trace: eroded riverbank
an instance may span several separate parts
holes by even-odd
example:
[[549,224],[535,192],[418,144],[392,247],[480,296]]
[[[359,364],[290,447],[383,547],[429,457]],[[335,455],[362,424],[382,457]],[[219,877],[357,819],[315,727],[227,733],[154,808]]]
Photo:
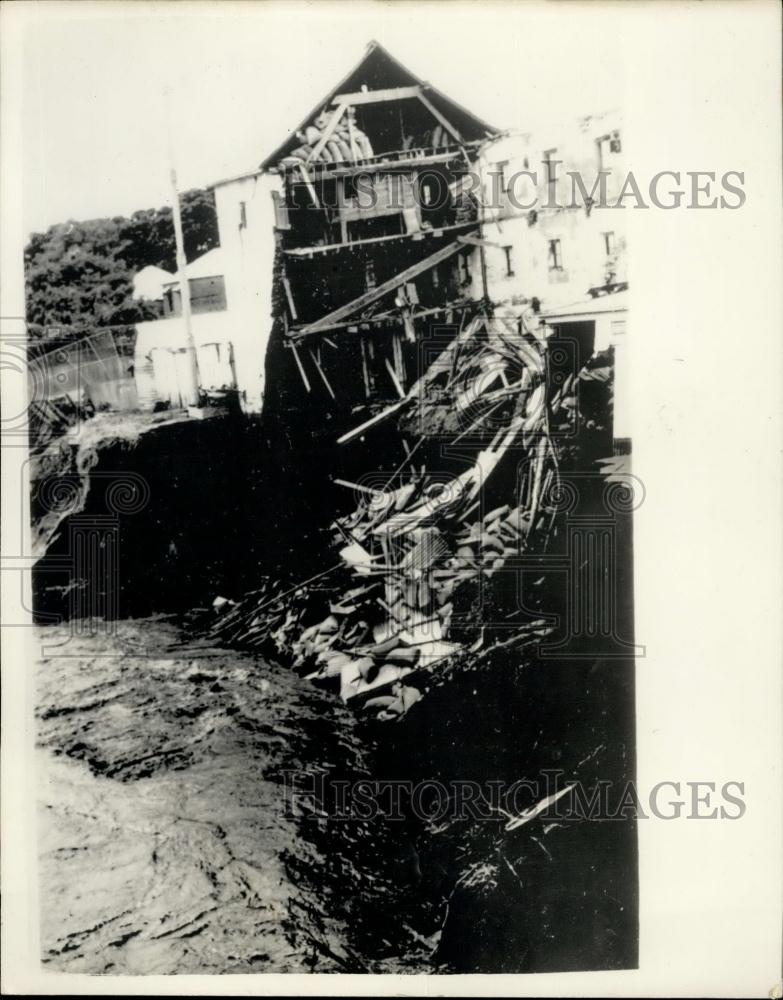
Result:
[[300,835],[298,819],[286,815],[283,779],[285,770],[361,771],[361,752],[353,718],[338,702],[255,656],[190,644],[174,623],[161,619],[115,622],[110,636],[73,637],[66,626],[39,630],[45,653],[38,669],[38,727],[40,882],[42,954],[46,966],[66,971],[125,974],[326,971],[360,970],[364,963],[349,951],[345,928],[291,879],[286,859],[294,855],[305,869],[325,864],[312,844]]
[[501,815],[489,821],[451,813],[428,823],[403,801],[403,817],[329,818],[304,796],[289,797],[291,775],[301,788],[322,777],[332,790],[361,780],[427,782],[535,780],[554,767],[591,789],[599,779],[619,783],[633,772],[629,739],[612,744],[607,735],[619,733],[633,688],[626,664],[597,663],[543,668],[511,657],[494,667],[492,686],[470,672],[432,692],[401,724],[362,723],[338,698],[251,653],[212,647],[169,618],[117,621],[109,635],[74,636],[66,625],[38,630],[45,655],[38,668],[39,849],[42,956],[45,966],[65,971],[126,974],[324,971],[448,972],[535,971],[582,967],[627,968],[635,961],[636,901],[634,822],[536,821],[509,832]]

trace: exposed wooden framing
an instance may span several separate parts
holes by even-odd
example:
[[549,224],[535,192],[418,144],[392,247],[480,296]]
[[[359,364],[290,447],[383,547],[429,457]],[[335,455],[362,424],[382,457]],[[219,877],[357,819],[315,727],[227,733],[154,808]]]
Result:
[[[461,325],[459,333],[432,363],[424,374],[413,383],[405,396],[384,410],[376,414],[360,425],[345,433],[336,442],[342,444],[354,439],[372,427],[390,417],[415,398],[417,393],[436,377],[446,371],[451,359],[463,344],[477,332],[479,323],[475,320],[466,326]],[[422,438],[405,460],[406,463],[424,439]],[[394,373],[387,359],[386,366],[394,380]],[[389,482],[399,473],[402,466],[393,475]]]
[[402,337],[398,332],[394,332],[392,339],[394,368],[397,381],[404,394],[405,370],[402,348]]
[[505,245],[492,241],[482,237],[482,238],[476,236],[468,235],[469,236],[457,237],[462,243],[479,247],[491,247],[501,249],[505,249]]
[[294,321],[298,318],[298,314],[295,305],[290,284],[286,274],[284,272],[282,276],[282,281],[286,295],[291,317]]
[[[389,323],[396,322],[396,315],[394,310],[389,310],[383,313],[368,317],[363,317],[322,327],[317,333],[355,328],[361,325],[366,327],[383,325]],[[445,312],[449,312],[453,309],[462,309],[471,304],[471,300],[463,300],[416,311],[413,315],[418,318]],[[286,330],[286,335],[294,339],[305,336],[301,330],[292,329],[290,334]],[[448,318],[446,322],[452,322]],[[372,345],[371,339],[368,344]]]
[[385,361],[385,365],[388,371],[401,400],[406,400],[406,395],[394,369],[387,358]]
[[432,103],[419,86],[392,88],[373,91],[350,93],[336,95],[333,100],[333,104],[343,103],[354,106],[382,103],[405,99],[416,98],[421,101],[444,128],[462,145],[463,139],[459,132],[442,114]]
[[[347,243],[339,243],[287,249],[283,252],[289,256],[310,258],[315,255],[330,252],[336,252],[344,249],[392,241],[410,239],[413,234],[409,233],[396,234],[377,237],[372,237]],[[438,238],[442,233],[463,228],[467,228],[476,225],[475,220],[437,228],[433,230],[422,230],[423,235],[430,238]]]
[[362,366],[362,371],[366,398],[370,399],[372,388],[367,353],[367,345],[365,336],[360,336],[360,342]]
[[331,104],[343,103],[355,106],[389,102],[396,100],[420,97],[421,89],[418,85],[406,87],[389,88],[371,91],[362,91],[335,95]]
[[309,155],[306,162],[311,164],[321,152],[333,134],[336,127],[346,110],[347,105],[341,102],[337,107],[321,137],[318,142]]
[[310,349],[309,353],[316,368],[327,390],[333,399],[336,399],[335,394],[322,368],[318,358],[314,352]]
[[425,372],[411,387],[408,392],[408,397],[411,398],[435,378],[447,371],[452,364],[452,359],[456,357],[463,344],[478,332],[478,325],[475,320],[466,326],[461,325],[459,333],[433,361]]
[[448,258],[461,249],[463,245],[459,242],[455,241],[389,279],[374,289],[366,293],[299,330],[299,336],[311,333],[320,332],[331,324],[339,322],[359,312],[387,294]]
[[357,161],[361,159],[360,151],[355,139],[354,133],[353,108],[350,108],[347,118],[348,123],[349,145],[351,155],[354,161]]
[[[461,151],[453,148],[451,152],[435,153],[426,153],[394,159],[380,159],[374,158],[361,164],[351,165],[337,165],[326,163],[310,163],[314,176],[327,176],[331,178],[346,176],[369,171],[388,172],[410,168],[449,162],[461,157]],[[377,154],[381,156],[389,154]],[[291,170],[297,169],[292,166]]]
[[307,189],[316,208],[320,208],[321,206],[318,197],[311,179],[310,178],[304,163],[303,163],[298,166]]
[[343,486],[352,490],[369,494],[375,496],[383,493],[383,490],[373,488],[338,478],[334,478],[332,482],[337,485]]
[[412,316],[412,309],[408,306],[404,306],[400,310],[404,327],[407,340],[411,342],[415,342],[415,329]]
[[289,347],[292,351],[301,377],[304,385],[308,393],[311,392],[311,387],[300,358],[296,347],[292,342]]
[[417,95],[419,99],[428,109],[444,128],[461,144],[463,140],[457,129],[442,115],[421,90]]
[[382,411],[376,414],[360,425],[345,433],[341,437],[336,440],[338,444],[345,443],[361,435],[364,431],[388,418],[401,409],[403,405],[408,402],[408,398],[398,401]]

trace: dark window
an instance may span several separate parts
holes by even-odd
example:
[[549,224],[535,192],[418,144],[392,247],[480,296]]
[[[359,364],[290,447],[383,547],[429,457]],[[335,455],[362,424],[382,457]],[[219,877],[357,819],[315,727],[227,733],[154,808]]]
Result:
[[227,309],[224,279],[222,276],[190,279],[189,286],[192,312],[196,314],[215,311],[221,311]]
[[512,256],[513,248],[510,246],[504,246],[504,251],[506,259],[506,270],[507,276],[513,276],[514,274]]
[[611,165],[613,160],[622,150],[622,145],[619,131],[614,131],[597,139],[599,155],[599,163],[601,168]]
[[239,206],[240,211],[240,215],[239,228],[241,229],[247,227],[246,201],[240,201]]
[[607,255],[611,255],[616,250],[616,240],[614,231],[610,231],[602,234],[604,239],[605,251]]
[[548,261],[550,270],[562,270],[562,258],[561,243],[560,239],[551,239],[548,245]]

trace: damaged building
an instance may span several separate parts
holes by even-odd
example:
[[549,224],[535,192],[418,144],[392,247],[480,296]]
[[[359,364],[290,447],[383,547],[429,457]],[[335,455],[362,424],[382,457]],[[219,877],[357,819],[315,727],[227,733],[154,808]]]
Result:
[[[643,495],[630,473],[625,334],[628,290],[621,212],[601,212],[588,193],[573,198],[568,172],[578,171],[589,193],[602,171],[611,192],[623,172],[622,119],[611,112],[542,135],[500,131],[409,71],[375,42],[357,64],[255,169],[213,184],[220,245],[185,268],[192,309],[189,330],[176,279],[163,273],[147,276],[162,315],[138,326],[133,343],[91,338],[48,376],[51,396],[81,369],[92,391],[149,412],[122,425],[110,416],[111,443],[78,433],[51,444],[32,503],[43,556],[36,565],[36,608],[43,617],[109,622],[127,615],[145,632],[164,613],[186,621],[185,670],[173,660],[153,661],[153,680],[174,703],[168,723],[176,741],[191,722],[200,756],[214,733],[218,788],[240,787],[242,818],[262,778],[339,777],[346,732],[361,734],[360,754],[345,773],[432,790],[433,778],[485,788],[534,789],[529,796],[492,797],[488,815],[440,815],[403,799],[404,822],[334,823],[315,793],[292,789],[304,842],[286,854],[286,871],[311,907],[286,922],[287,940],[303,936],[313,961],[334,962],[339,971],[535,972],[632,967],[637,958],[636,826],[624,812],[613,824],[543,820],[551,806],[569,812],[579,794],[632,781],[635,769],[631,515]],[[258,920],[266,921],[267,888],[249,898],[244,874],[229,905],[254,913],[246,949],[258,958]],[[342,913],[353,950],[336,953],[319,908]],[[264,846],[277,797],[245,841]],[[93,755],[91,731],[73,738],[67,753]],[[233,671],[234,691],[210,659],[216,649]],[[219,938],[244,953],[215,906]],[[291,686],[294,711],[289,719],[277,685]],[[130,761],[147,780],[147,746]],[[181,752],[163,747],[161,757],[179,771]],[[159,695],[143,689],[143,716]],[[271,767],[268,745],[283,763]]]
[[[573,199],[568,174],[578,170],[590,192],[598,170],[607,173],[609,194],[617,187],[623,166],[620,116],[614,113],[582,120],[552,136],[499,132],[410,72],[375,42],[359,63],[254,171],[214,185],[225,271],[227,303],[238,354],[247,360],[236,365],[244,411],[261,412],[267,377],[286,385],[289,408],[320,405],[340,421],[359,408],[402,397],[422,366],[421,347],[439,329],[473,315],[480,306],[498,311],[517,325],[526,315],[541,338],[559,335],[578,345],[581,362],[610,347],[622,354],[626,310],[625,239],[617,212],[609,223],[579,191]],[[617,438],[628,438],[627,429],[618,426]]]
[[[620,124],[613,118],[580,121],[568,143],[539,150],[533,136],[501,133],[401,66],[385,49],[373,42],[360,62],[252,173],[216,185],[222,249],[234,263],[225,270],[229,304],[235,290],[265,356],[263,383],[245,396],[263,404],[268,419],[283,419],[295,450],[302,434],[322,440],[330,458],[331,479],[319,485],[338,567],[318,574],[315,593],[304,585],[239,603],[215,627],[221,637],[267,649],[292,661],[300,673],[334,686],[346,701],[387,719],[401,717],[447,664],[510,643],[537,642],[574,616],[542,612],[542,606],[571,598],[544,591],[530,605],[525,565],[543,559],[554,536],[564,538],[564,467],[580,461],[580,427],[590,427],[590,462],[626,449],[610,414],[614,355],[623,338],[626,308],[622,233],[604,228],[589,198],[564,203],[556,197],[569,168],[593,174],[620,169]],[[617,575],[608,562],[591,568],[603,581],[591,621],[579,619],[579,631],[609,643],[610,655],[623,656],[633,647],[616,633]],[[582,543],[603,554],[611,541],[604,525]],[[605,416],[596,420],[579,409],[597,393]],[[554,644],[563,649],[576,637],[559,633]],[[540,156],[544,173],[530,170]]]

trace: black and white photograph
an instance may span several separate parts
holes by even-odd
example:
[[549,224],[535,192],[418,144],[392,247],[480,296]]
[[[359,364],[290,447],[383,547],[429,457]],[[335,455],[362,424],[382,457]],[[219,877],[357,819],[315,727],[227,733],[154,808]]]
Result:
[[[665,837],[703,837],[710,882],[759,825],[779,828],[779,790],[760,803],[750,769],[772,781],[776,755],[701,755],[696,737],[679,737],[660,705],[695,714],[703,623],[687,602],[702,598],[720,618],[710,540],[732,552],[747,530],[747,560],[776,494],[742,476],[753,435],[728,388],[729,432],[703,418],[705,476],[717,451],[724,488],[694,511],[686,490],[699,490],[699,462],[686,466],[688,400],[718,392],[712,371],[736,387],[746,364],[725,332],[697,374],[713,328],[677,304],[692,289],[661,247],[679,253],[678,226],[716,255],[736,219],[739,245],[755,231],[752,164],[704,140],[714,160],[670,156],[676,140],[638,126],[639,74],[627,47],[656,16],[672,26],[672,53],[685,53],[704,26],[704,54],[679,63],[685,75],[727,40],[721,24],[780,26],[776,4],[560,4],[279,4],[3,4],[13,35],[19,245],[4,255],[3,375],[23,386],[23,405],[3,418],[3,446],[21,469],[3,518],[4,640],[25,642],[17,724],[29,744],[24,766],[3,760],[24,786],[31,962],[56,991],[112,992],[111,983],[199,983],[196,993],[229,988],[233,976],[304,975],[314,985],[322,975],[395,977],[396,989],[447,992],[466,974],[518,976],[496,994],[525,995],[551,973],[550,995],[594,996],[587,974],[607,974],[608,995],[644,995],[645,957],[673,911],[699,922],[692,896],[656,896],[659,866],[684,885]],[[649,995],[757,995],[776,921],[760,888],[745,916],[766,926],[721,994],[715,977],[648,980]],[[740,601],[714,630],[714,644],[733,656],[722,629],[765,671],[774,634],[754,631]],[[711,296],[751,312],[779,252],[771,242],[755,288],[711,274]],[[710,135],[719,111],[690,82],[678,132]],[[738,697],[719,711],[749,727],[752,708]],[[649,64],[664,56],[665,27],[650,37]],[[650,614],[658,591],[682,614]],[[755,892],[742,864],[725,881]],[[749,144],[769,138],[748,111]],[[776,688],[746,696],[773,710]],[[771,386],[775,346],[757,378]],[[695,398],[679,380],[702,379]],[[269,993],[259,977],[242,989]]]

